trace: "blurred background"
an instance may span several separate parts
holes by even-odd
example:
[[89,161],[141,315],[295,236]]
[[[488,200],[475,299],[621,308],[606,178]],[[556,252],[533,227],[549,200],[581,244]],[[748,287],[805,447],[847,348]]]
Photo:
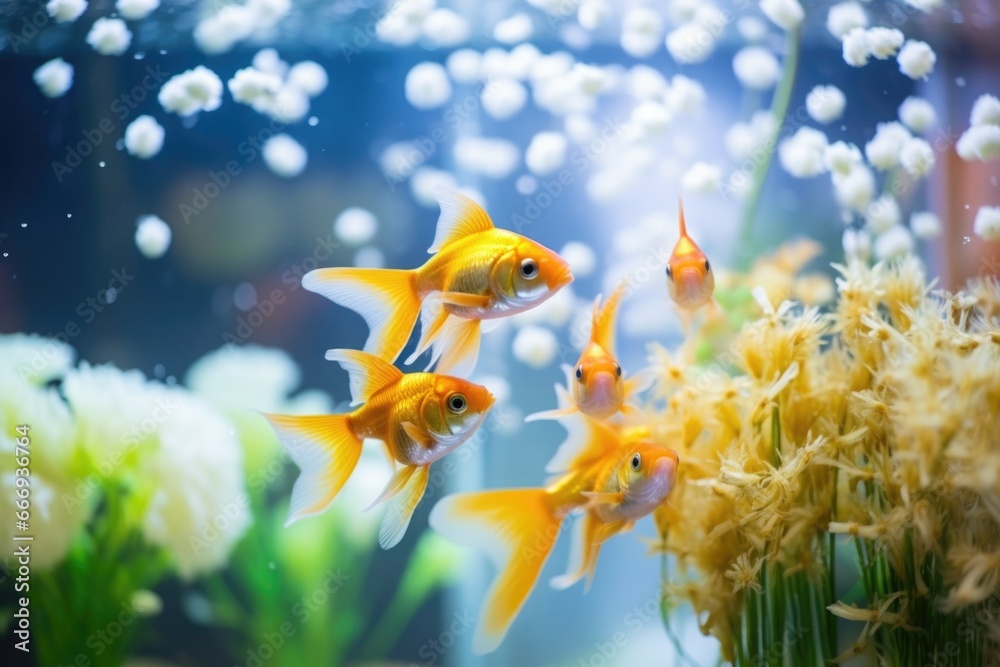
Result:
[[[670,3],[646,3],[664,17],[653,51],[639,58],[621,47],[623,7],[611,5],[595,24],[578,1],[564,12],[555,3],[439,1],[463,20],[408,36],[376,34],[388,7],[367,1],[296,2],[277,21],[220,50],[192,37],[196,25],[232,5],[166,1],[147,18],[129,22],[132,43],[118,58],[96,53],[86,42],[93,21],[116,11],[111,2],[97,0],[74,22],[56,23],[40,3],[4,2],[0,77],[9,93],[0,108],[4,145],[0,159],[0,332],[58,337],[90,364],[136,370],[168,387],[185,386],[236,424],[252,511],[224,562],[189,576],[152,576],[135,584],[142,619],[120,660],[146,658],[168,664],[366,664],[533,665],[674,664],[656,603],[661,564],[641,538],[656,535],[651,520],[605,546],[593,588],[556,592],[544,584],[568,559],[568,545],[560,541],[537,588],[498,653],[479,659],[470,655],[471,623],[492,573],[484,558],[428,539],[427,514],[439,496],[455,490],[537,485],[564,432],[556,423],[521,424],[525,414],[555,406],[552,387],[578,356],[592,299],[628,275],[637,288],[619,316],[619,354],[625,369],[641,369],[651,340],[672,348],[681,342],[681,326],[667,299],[661,266],[677,237],[677,197],[683,194],[688,228],[723,277],[801,236],[821,244],[805,272],[831,277],[830,262],[842,261],[844,225],[861,227],[863,215],[845,217],[828,177],[794,178],[774,159],[764,183],[748,243],[740,243],[747,194],[726,186],[742,164],[727,145],[727,129],[771,104],[772,90],[749,90],[733,73],[733,56],[751,40],[787,59],[785,36],[751,3],[719,3],[726,20],[702,63],[678,63],[662,42],[677,16]],[[301,288],[301,275],[316,266],[415,267],[425,261],[438,215],[432,186],[453,183],[483,202],[496,223],[563,253],[574,266],[576,281],[550,302],[486,335],[475,376],[499,397],[493,420],[448,477],[433,482],[402,544],[387,553],[379,550],[361,512],[381,486],[376,479],[355,504],[343,497],[324,515],[281,530],[295,466],[282,460],[263,422],[250,411],[299,402],[298,407],[347,408],[347,375],[322,357],[328,347],[362,347],[367,331],[362,318]],[[953,149],[977,97],[1000,89],[997,6],[987,0],[968,0],[926,14],[903,2],[865,3],[869,24],[895,27],[934,46],[938,63],[927,81],[902,77],[894,57],[851,69],[826,24],[830,2],[802,2],[807,15],[782,138],[813,122],[802,110],[813,86],[834,84],[848,99],[842,117],[822,127],[829,140],[864,145],[910,95],[929,99],[938,117],[923,136],[935,147],[936,166],[924,183],[907,185],[897,197],[904,222],[921,210],[939,215],[943,234],[917,241],[917,251],[947,289],[1000,269],[1000,247],[973,234],[975,211],[998,200],[998,163],[962,161]],[[203,64],[227,82],[242,68],[274,60],[269,48],[287,65],[313,60],[329,79],[298,119],[269,116],[222,93],[222,107],[187,116],[165,112],[156,97],[165,80]],[[702,86],[705,100],[662,123],[635,114],[655,73],[675,86],[678,73]],[[557,52],[594,67],[598,93],[581,100],[543,89],[540,57]],[[462,79],[462,63],[447,60],[459,48],[482,54],[474,67],[522,68],[504,76],[522,88],[491,104],[481,99],[482,81]],[[125,148],[124,128],[142,114],[154,115],[166,134],[160,152],[141,160]],[[441,63],[451,78],[446,101],[422,110],[440,91],[408,92],[407,75],[422,62]],[[32,77],[40,66],[58,56],[74,66],[72,88],[54,100],[42,94]],[[703,664],[714,664],[716,649],[682,608],[673,622],[688,651]],[[266,159],[261,145],[274,134],[289,134],[309,155],[304,170]],[[92,664],[101,664],[104,640],[87,641],[99,627],[62,633]],[[569,137],[561,159],[527,150],[540,131]],[[59,627],[82,623],[87,610],[57,607],[39,613]],[[0,651],[5,665],[19,662],[11,623]],[[63,563],[43,586],[68,587],[76,574]],[[136,236],[143,216],[156,216],[170,229],[166,248],[160,225]],[[629,639],[609,656],[599,648],[621,630]],[[703,183],[689,172],[698,161],[717,171]],[[70,546],[67,558],[91,564],[83,547]],[[12,575],[8,573],[1,602],[13,605]],[[556,195],[551,188],[565,169],[569,175]],[[56,650],[51,665],[75,654]]]

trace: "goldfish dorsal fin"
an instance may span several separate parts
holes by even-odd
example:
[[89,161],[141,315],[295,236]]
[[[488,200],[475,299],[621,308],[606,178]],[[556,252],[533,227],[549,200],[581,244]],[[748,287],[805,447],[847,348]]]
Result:
[[[605,424],[582,413],[576,412],[565,416],[559,421],[567,429],[567,436],[545,468],[546,473],[559,473],[567,471],[587,461],[591,461],[614,451],[617,446],[618,438],[615,432]],[[572,405],[572,399],[567,390],[557,384],[558,408],[564,409]]]
[[438,195],[441,212],[437,225],[436,232],[432,245],[428,250],[432,255],[448,244],[470,235],[495,228],[488,214],[479,204],[469,197],[456,191],[440,190]]
[[678,200],[679,206],[679,234],[680,238],[684,238],[688,236],[684,214],[683,203],[682,199],[679,196]]
[[595,304],[592,322],[591,340],[599,345],[610,354],[614,354],[615,332],[615,326],[618,307],[627,287],[627,283],[622,282],[614,291],[601,307]]
[[403,377],[403,373],[391,364],[379,358],[361,351],[344,349],[331,349],[326,352],[325,359],[339,363],[348,373],[352,398],[351,407],[366,402],[372,394],[380,389],[396,382]]

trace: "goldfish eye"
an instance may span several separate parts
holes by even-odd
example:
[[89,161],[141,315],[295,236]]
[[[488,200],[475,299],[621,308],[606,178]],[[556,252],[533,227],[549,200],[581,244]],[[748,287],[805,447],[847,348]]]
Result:
[[520,275],[527,280],[531,280],[537,277],[538,273],[538,263],[533,259],[529,258],[522,261],[520,267]]
[[460,394],[453,394],[448,400],[448,406],[449,410],[456,414],[460,414],[464,413],[467,407],[467,402],[464,396]]
[[711,271],[711,267],[708,259],[706,257],[704,264],[705,271],[707,272]]
[[631,460],[631,466],[632,470],[638,472],[641,467],[641,458],[639,453],[635,453]]
[[672,280],[672,272],[671,268],[668,263],[666,267],[666,274],[667,278]]
[[616,373],[618,377],[621,377],[622,373],[622,369],[621,369],[620,365],[616,364]]
[[582,381],[583,377],[583,375],[582,366],[578,366],[575,373],[577,379],[581,381]]

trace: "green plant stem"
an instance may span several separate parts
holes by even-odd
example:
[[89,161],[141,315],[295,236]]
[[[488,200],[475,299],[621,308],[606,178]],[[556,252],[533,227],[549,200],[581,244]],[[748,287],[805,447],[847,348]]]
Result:
[[[777,143],[777,132],[769,143],[759,162],[755,165],[751,178],[751,184],[744,207],[736,261],[737,268],[747,268],[751,254],[749,248],[753,235],[753,226],[757,213],[764,184],[772,162]],[[786,32],[786,53],[782,78],[772,100],[770,112],[775,122],[780,125],[786,117],[795,81],[800,45],[798,28]]]

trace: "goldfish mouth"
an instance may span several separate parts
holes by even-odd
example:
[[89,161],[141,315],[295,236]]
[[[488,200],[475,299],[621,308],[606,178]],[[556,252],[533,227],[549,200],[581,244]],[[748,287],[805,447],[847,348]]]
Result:
[[559,289],[573,282],[574,278],[572,274],[570,266],[568,264],[562,263],[554,273],[550,286],[553,289]]

